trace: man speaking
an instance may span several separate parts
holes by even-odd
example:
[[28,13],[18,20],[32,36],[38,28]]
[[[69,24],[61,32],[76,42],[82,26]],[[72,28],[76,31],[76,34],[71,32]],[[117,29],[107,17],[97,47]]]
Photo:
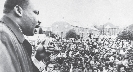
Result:
[[38,18],[36,17],[39,13],[34,7],[33,3],[32,5],[32,0],[6,0],[4,6],[3,14],[4,12],[4,14],[1,20],[0,21],[0,72],[39,72],[39,71],[34,65],[31,59],[31,56],[32,50],[31,46],[27,40],[26,41],[23,35],[31,36],[34,35],[34,31],[35,27],[39,21],[35,18]]

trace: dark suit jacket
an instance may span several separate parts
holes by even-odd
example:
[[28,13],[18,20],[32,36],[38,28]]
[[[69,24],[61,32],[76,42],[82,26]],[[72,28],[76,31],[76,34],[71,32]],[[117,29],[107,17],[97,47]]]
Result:
[[0,23],[0,72],[39,72],[39,71],[34,65],[31,59],[32,48],[28,41],[26,41],[24,37],[22,32],[20,30],[18,25],[9,18],[7,16],[3,16],[3,17]]

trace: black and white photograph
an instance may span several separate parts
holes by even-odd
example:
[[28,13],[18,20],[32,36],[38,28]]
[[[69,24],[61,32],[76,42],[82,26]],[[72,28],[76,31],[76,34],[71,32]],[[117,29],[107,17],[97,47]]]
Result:
[[0,72],[133,72],[133,0],[0,0]]

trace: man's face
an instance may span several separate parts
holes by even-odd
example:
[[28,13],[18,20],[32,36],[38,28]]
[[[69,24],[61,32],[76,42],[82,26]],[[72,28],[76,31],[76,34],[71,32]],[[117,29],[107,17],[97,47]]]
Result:
[[97,70],[94,70],[94,72],[97,72]]
[[89,69],[89,72],[93,72],[93,70],[91,69]]
[[49,64],[47,68],[47,70],[48,72],[52,72],[54,69],[54,64]]
[[126,72],[123,66],[122,68],[121,66],[120,71],[121,72]]
[[36,10],[34,6],[36,5],[32,5],[35,3],[31,3],[29,0],[29,4],[27,8],[23,10],[23,15],[21,19],[22,25],[21,27],[23,32],[25,35],[30,36],[34,35],[34,31],[35,27],[37,24],[38,23],[37,16],[39,13],[40,12]]

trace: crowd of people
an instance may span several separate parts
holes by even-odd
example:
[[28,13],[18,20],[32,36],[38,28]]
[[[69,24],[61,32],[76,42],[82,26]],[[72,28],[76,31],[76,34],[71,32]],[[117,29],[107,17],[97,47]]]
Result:
[[[48,45],[52,45],[55,49],[50,55],[48,59],[44,59],[40,61],[37,61],[39,62],[34,64],[37,65],[38,63],[38,68],[39,68],[41,72],[78,72],[133,72],[133,56],[132,51],[133,53],[132,45],[130,40],[122,40],[115,38],[108,38],[102,37],[104,38],[98,38],[88,37],[88,39],[82,39],[76,40],[72,38],[68,39],[70,40],[62,39],[52,39],[50,40]],[[33,58],[36,54],[36,49],[35,45],[31,44],[34,46],[33,53]],[[37,43],[39,44],[39,39]]]

